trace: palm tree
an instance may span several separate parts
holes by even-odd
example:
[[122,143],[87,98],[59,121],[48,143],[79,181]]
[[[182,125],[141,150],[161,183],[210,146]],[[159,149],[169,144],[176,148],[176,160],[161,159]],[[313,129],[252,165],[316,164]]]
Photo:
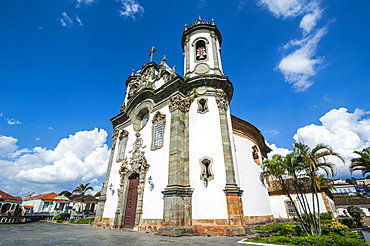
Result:
[[89,190],[93,190],[93,187],[89,186],[90,183],[82,184],[81,182],[80,185],[73,190],[72,193],[78,193],[79,195],[83,195]]
[[68,198],[72,195],[72,193],[66,190],[65,190],[61,192],[57,195],[62,196],[62,195]]
[[312,209],[313,213],[308,217],[311,217],[315,232],[316,236],[321,234],[320,217],[320,213],[319,198],[318,194],[321,188],[322,179],[318,177],[321,177],[320,170],[324,171],[327,176],[335,176],[334,164],[326,159],[329,156],[333,156],[338,158],[344,163],[343,158],[337,153],[332,150],[330,146],[322,144],[318,144],[312,149],[307,145],[303,143],[298,142],[293,145],[294,149],[294,153],[297,159],[295,160],[299,163],[298,167],[299,166],[304,168],[305,175],[310,183],[312,192],[313,193],[312,200]]
[[353,158],[352,157],[351,162],[350,169],[351,173],[358,170],[362,171],[362,175],[365,176],[365,174],[369,173],[370,171],[370,147],[366,148],[361,151],[354,151],[354,153],[359,155],[361,157]]

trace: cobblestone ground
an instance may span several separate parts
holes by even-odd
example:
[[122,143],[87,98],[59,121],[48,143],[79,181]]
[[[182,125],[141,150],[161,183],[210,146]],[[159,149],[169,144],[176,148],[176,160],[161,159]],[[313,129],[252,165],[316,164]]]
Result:
[[238,237],[205,237],[197,236],[176,238],[159,236],[152,233],[138,232],[134,232],[127,230],[116,230],[105,228],[93,228],[88,225],[77,225],[42,222],[31,222],[33,223],[15,224],[0,224],[0,246],[17,245],[41,246],[52,245],[56,246],[71,245],[82,245],[80,246],[101,245],[152,245],[238,245],[237,241],[243,239]]

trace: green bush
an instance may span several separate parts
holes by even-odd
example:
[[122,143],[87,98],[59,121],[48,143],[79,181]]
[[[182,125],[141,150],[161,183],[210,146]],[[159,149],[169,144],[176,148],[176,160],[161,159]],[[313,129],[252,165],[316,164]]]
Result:
[[303,231],[299,223],[284,223],[274,222],[269,224],[268,224],[265,226],[258,226],[254,229],[261,230],[271,232],[277,234],[275,235],[288,236],[299,236],[303,234]]
[[364,239],[359,239],[341,236],[335,235],[330,236],[319,236],[321,237],[311,236],[298,237],[292,236],[293,237],[283,236],[277,236],[265,238],[261,238],[257,237],[252,240],[247,241],[262,243],[286,244],[294,245],[309,246],[369,246]]
[[344,236],[349,231],[348,226],[342,224],[337,222],[330,222],[332,223],[323,224],[321,225],[321,229],[322,235],[329,235],[333,234],[340,235]]
[[331,213],[321,213],[320,216],[320,220],[332,220],[332,218],[333,218]]
[[62,216],[61,215],[58,215],[54,216],[53,220],[62,220]]

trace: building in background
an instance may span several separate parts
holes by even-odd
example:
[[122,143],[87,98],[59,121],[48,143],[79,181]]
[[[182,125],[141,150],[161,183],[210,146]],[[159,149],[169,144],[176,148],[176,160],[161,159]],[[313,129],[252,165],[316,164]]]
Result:
[[64,196],[60,196],[55,193],[51,192],[53,193],[42,194],[25,199],[21,204],[31,212],[28,214],[39,215],[54,215],[68,211],[68,204],[69,200],[68,198]]

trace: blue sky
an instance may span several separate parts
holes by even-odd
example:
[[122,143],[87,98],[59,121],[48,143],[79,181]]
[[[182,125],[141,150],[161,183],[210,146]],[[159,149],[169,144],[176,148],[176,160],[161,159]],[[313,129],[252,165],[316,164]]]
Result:
[[139,70],[145,61],[149,61],[148,53],[153,45],[157,49],[153,61],[157,63],[166,55],[168,64],[183,75],[183,59],[181,47],[181,38],[184,25],[194,23],[200,14],[202,19],[210,21],[213,17],[223,37],[222,50],[223,70],[235,86],[234,96],[231,103],[231,113],[250,122],[260,129],[275,153],[286,153],[295,141],[303,141],[312,146],[322,142],[330,145],[347,159],[347,165],[338,164],[338,177],[349,177],[348,166],[353,150],[370,147],[370,111],[369,106],[370,56],[370,0],[351,1],[305,0],[203,0],[199,1],[97,0],[5,0],[0,2],[0,189],[14,195],[24,195],[29,192],[41,193],[54,191],[71,190],[81,183],[90,182],[98,190],[104,179],[111,140],[112,127],[109,119],[119,113],[125,90],[125,81],[132,69]]

